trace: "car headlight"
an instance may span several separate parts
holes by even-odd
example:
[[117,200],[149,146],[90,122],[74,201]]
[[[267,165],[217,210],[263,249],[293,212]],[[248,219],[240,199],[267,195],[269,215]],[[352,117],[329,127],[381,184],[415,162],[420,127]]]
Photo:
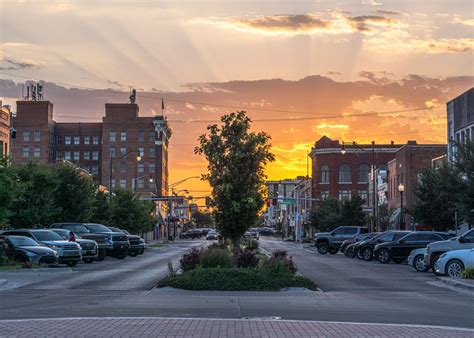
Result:
[[61,249],[61,246],[53,245],[48,245],[49,248],[54,249]]
[[106,238],[106,242],[109,242],[107,243],[112,244],[113,240],[112,242],[112,236],[110,235],[109,234]]

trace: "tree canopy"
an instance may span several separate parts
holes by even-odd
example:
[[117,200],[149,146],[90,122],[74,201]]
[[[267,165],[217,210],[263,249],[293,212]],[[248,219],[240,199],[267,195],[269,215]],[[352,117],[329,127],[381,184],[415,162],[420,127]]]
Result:
[[[221,117],[222,126],[214,124],[207,127],[207,133],[199,137],[200,146],[195,148],[195,153],[204,155],[208,162],[208,173],[202,176],[208,181],[212,189],[212,199],[211,204],[214,210],[216,224],[223,236],[231,239],[235,242],[234,248],[238,250],[240,238],[250,226],[254,224],[265,203],[266,188],[265,181],[264,166],[275,159],[270,150],[269,134],[262,132],[256,133],[250,131],[251,121],[244,111],[227,114]],[[235,251],[235,255],[239,252]]]

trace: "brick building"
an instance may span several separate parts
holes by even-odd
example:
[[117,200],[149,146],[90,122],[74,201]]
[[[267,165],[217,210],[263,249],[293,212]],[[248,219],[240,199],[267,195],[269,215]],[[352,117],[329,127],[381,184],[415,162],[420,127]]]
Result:
[[11,114],[10,107],[6,105],[4,106],[2,105],[2,101],[0,101],[0,159],[7,156],[10,156],[10,152],[11,138],[10,140],[11,132],[10,133],[11,122],[10,124]]
[[403,212],[403,218],[400,218],[401,204],[401,195],[399,189],[401,183],[404,189],[403,194],[403,209],[406,211],[415,205],[415,199],[414,188],[418,176],[423,170],[432,166],[432,160],[446,154],[447,148],[447,144],[417,144],[416,141],[409,141],[406,145],[402,146],[395,154],[395,158],[388,163],[388,187],[387,185],[388,208],[391,213],[389,224],[391,229],[406,229],[411,230],[415,228],[414,222],[410,214]]
[[447,103],[447,113],[448,127],[447,134],[449,148],[448,149],[448,159],[453,162],[456,143],[465,143],[470,140],[474,140],[474,88],[470,88],[470,89],[448,102]]
[[[14,122],[17,133],[17,137],[12,147],[13,151],[12,159],[13,163],[22,163],[32,160],[42,163],[52,163],[63,160],[68,160],[91,173],[95,181],[107,187],[112,183],[112,189],[116,187],[134,189],[142,195],[149,195],[153,194],[166,195],[168,184],[168,141],[171,134],[167,120],[163,116],[151,117],[142,117],[138,115],[139,109],[138,104],[106,104],[105,115],[102,123],[56,123],[53,118],[53,104],[48,101],[29,101],[17,101],[17,112]],[[112,168],[112,179],[110,182],[110,174]]]

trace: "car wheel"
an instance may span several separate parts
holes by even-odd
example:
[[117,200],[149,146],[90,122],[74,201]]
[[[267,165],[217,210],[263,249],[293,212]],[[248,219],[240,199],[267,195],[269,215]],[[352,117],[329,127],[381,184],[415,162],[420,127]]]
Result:
[[330,247],[329,249],[329,253],[332,254],[338,254],[336,253],[340,250],[337,248]]
[[15,256],[14,260],[20,263],[24,263],[28,262],[28,259],[24,256],[20,254],[19,254]]
[[380,249],[378,255],[378,259],[380,263],[386,264],[390,262],[391,258],[391,257],[390,253],[388,249]]
[[393,260],[396,264],[400,264],[404,262],[406,260],[402,258],[393,258]]
[[132,257],[136,257],[138,254],[138,252],[133,252],[128,254]]
[[440,256],[439,254],[433,256],[430,262],[430,267],[434,273],[436,270],[436,264]]
[[94,258],[87,258],[83,259],[84,263],[88,263],[89,264],[93,262],[94,260]]
[[77,265],[79,261],[69,261],[66,263],[68,265],[66,266],[73,267]]
[[106,250],[104,249],[99,249],[98,257],[96,257],[96,261],[103,261],[105,259],[106,255]]
[[354,258],[356,254],[356,252],[354,248],[349,248],[347,251],[347,257],[352,258]]
[[424,262],[424,257],[423,255],[419,255],[415,257],[413,262],[413,266],[417,272],[426,272],[429,270]]
[[317,249],[319,254],[327,254],[329,250],[329,245],[327,243],[323,242],[317,244]]
[[120,259],[125,259],[127,255],[127,252],[125,251],[121,253],[116,256],[115,258]]
[[449,261],[446,266],[446,274],[450,277],[455,278],[459,278],[461,275],[464,269],[464,265],[463,264],[460,260],[454,259],[450,261]]
[[371,261],[373,257],[373,252],[372,248],[368,247],[365,247],[362,252],[362,256],[365,261]]
[[349,248],[346,248],[343,252],[346,257],[348,257],[350,252],[351,250],[352,252],[352,248],[351,247],[347,247]]

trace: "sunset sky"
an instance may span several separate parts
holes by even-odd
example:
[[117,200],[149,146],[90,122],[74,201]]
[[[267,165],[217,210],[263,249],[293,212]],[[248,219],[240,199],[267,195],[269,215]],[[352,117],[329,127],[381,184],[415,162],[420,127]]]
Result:
[[[246,110],[254,120],[254,130],[270,132],[277,161],[266,170],[270,180],[306,174],[306,155],[316,140],[325,135],[345,141],[380,142],[416,140],[420,143],[443,143],[446,138],[445,102],[474,85],[474,21],[472,1],[443,0],[417,1],[408,0],[292,1],[119,1],[10,1],[0,1],[0,99],[14,106],[15,99],[21,96],[21,84],[28,78],[46,80],[46,98],[54,102],[56,121],[100,121],[106,102],[127,102],[129,85],[137,89],[141,115],[159,114],[163,96],[173,133],[170,149],[170,182],[205,172],[205,159],[192,154],[197,138],[209,123],[227,111]],[[190,181],[180,187],[198,190],[207,190],[204,182]],[[429,110],[395,113],[389,112],[424,107],[435,107]],[[382,113],[361,117],[366,112]]]

